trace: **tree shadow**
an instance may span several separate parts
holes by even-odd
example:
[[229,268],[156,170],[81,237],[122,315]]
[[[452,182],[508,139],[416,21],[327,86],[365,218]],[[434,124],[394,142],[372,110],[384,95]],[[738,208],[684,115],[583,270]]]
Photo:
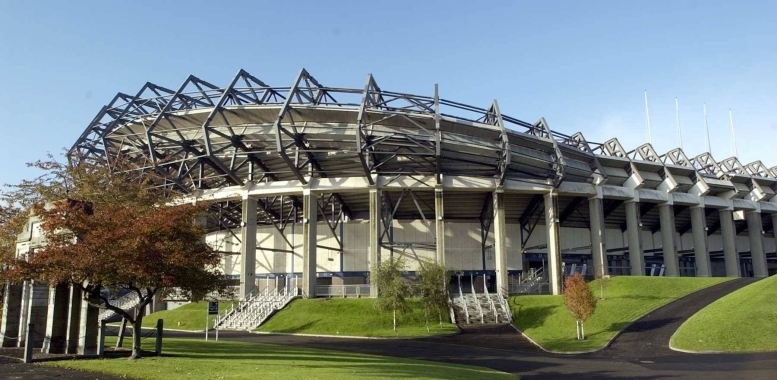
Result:
[[547,317],[553,314],[557,308],[557,306],[539,306],[525,307],[518,303],[514,302],[510,306],[513,312],[513,321],[516,325],[518,327],[522,329],[529,329],[539,327],[543,325]]

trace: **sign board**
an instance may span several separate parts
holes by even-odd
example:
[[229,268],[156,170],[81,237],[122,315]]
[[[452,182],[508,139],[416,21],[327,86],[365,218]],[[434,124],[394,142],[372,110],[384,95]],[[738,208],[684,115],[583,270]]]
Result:
[[217,302],[208,302],[208,315],[218,315],[219,313],[219,303]]

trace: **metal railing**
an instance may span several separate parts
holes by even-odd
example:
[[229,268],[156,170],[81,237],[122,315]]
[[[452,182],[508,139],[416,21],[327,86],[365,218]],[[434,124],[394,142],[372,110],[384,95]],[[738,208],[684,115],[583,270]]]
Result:
[[544,268],[537,268],[535,269],[531,269],[526,276],[516,283],[514,282],[508,284],[508,294],[524,294],[541,293],[541,288],[546,282],[544,275]]
[[479,300],[477,299],[475,290],[474,285],[474,281],[470,280],[471,288],[471,296],[475,303],[480,316],[481,323],[484,323],[484,317],[482,309]]
[[458,276],[458,282],[459,298],[461,305],[464,310],[467,325],[468,324],[470,324],[470,319],[466,302],[465,298],[464,300],[461,284],[461,276]]
[[358,284],[356,285],[317,285],[315,288],[316,297],[340,297],[344,298],[349,297],[354,297],[358,298],[363,297],[369,297],[371,288],[370,284]]
[[504,310],[508,320],[507,323],[512,323],[513,317],[512,318],[512,313],[506,298],[502,293],[501,289],[498,289],[497,293],[500,305],[503,309]]
[[[127,310],[133,308],[139,304],[140,298],[136,292],[132,291],[114,300],[110,300],[110,305],[117,307],[123,310]],[[98,319],[101,320],[107,319],[112,317],[117,313],[114,311],[106,308],[100,310]],[[145,295],[148,292],[142,291]]]
[[[488,291],[488,287],[486,281],[486,276],[483,276],[484,288],[484,294],[489,304],[490,310],[493,314],[495,319],[495,323],[499,323],[498,310],[497,312],[496,307]],[[477,299],[477,295],[475,298]]]

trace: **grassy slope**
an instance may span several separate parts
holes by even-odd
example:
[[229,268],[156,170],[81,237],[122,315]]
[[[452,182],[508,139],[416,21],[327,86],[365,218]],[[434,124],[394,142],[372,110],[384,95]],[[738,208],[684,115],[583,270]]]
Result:
[[710,350],[719,351],[772,351],[777,350],[777,294],[777,276],[773,276],[743,288],[723,297],[701,310],[684,323],[672,338],[672,346],[683,349],[702,351]]
[[[638,277],[623,276],[611,278],[605,293],[606,299],[597,301],[596,313],[585,322],[586,341],[575,340],[575,321],[564,306],[562,297],[546,295],[510,297],[509,301],[514,317],[514,325],[546,349],[557,351],[577,351],[594,349],[604,347],[608,340],[632,321],[651,310],[694,291],[728,280],[728,278],[696,278]],[[594,280],[590,285],[595,295],[599,297],[599,282]]]
[[418,299],[410,299],[412,311],[399,317],[398,330],[395,334],[392,328],[392,312],[382,313],[374,309],[374,299],[300,299],[294,301],[284,309],[280,311],[268,321],[259,327],[258,331],[292,333],[380,337],[403,336],[422,336],[453,333],[457,331],[457,327],[449,322],[448,314],[443,315],[443,328],[436,323],[437,319],[430,319],[430,332],[426,331],[423,309]]
[[[178,308],[171,310],[166,310],[153,313],[144,317],[142,324],[145,327],[156,327],[157,319],[163,319],[165,328],[170,329],[190,330],[195,331],[204,330],[205,318],[208,302],[197,302],[184,305]],[[220,307],[221,313],[230,306],[231,302],[221,302]],[[215,314],[208,317],[208,326],[212,327]]]
[[[47,362],[42,365],[64,367],[143,379],[187,380],[192,379],[383,379],[409,378],[426,379],[517,379],[515,376],[485,368],[343,352],[238,342],[221,342],[183,339],[164,339],[163,357],[150,357],[134,362],[123,359],[87,360]],[[153,349],[154,340],[144,340],[144,348]]]

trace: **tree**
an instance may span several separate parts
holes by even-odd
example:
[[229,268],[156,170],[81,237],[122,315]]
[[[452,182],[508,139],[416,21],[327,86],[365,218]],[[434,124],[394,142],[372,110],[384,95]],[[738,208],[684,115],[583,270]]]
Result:
[[606,274],[606,268],[604,265],[600,265],[596,272],[595,278],[599,281],[600,289],[600,299],[605,301],[605,290],[608,285],[611,278],[610,274]]
[[397,331],[397,313],[402,314],[409,310],[407,299],[410,292],[409,283],[405,277],[406,271],[404,261],[399,257],[391,257],[390,259],[383,261],[375,265],[376,283],[378,287],[378,297],[376,300],[376,305],[381,312],[393,311],[393,330]]
[[586,283],[584,278],[580,273],[576,273],[572,276],[565,277],[565,288],[563,296],[565,305],[569,311],[576,320],[577,336],[577,340],[584,340],[585,338],[583,322],[590,317],[594,312],[597,300]]
[[[223,289],[225,284],[218,269],[220,255],[204,243],[205,229],[194,221],[208,209],[206,205],[174,204],[174,195],[155,189],[152,176],[135,171],[130,171],[118,160],[109,166],[101,162],[59,163],[50,157],[51,161],[39,162],[31,165],[43,171],[43,175],[33,180],[24,181],[1,194],[4,202],[15,207],[28,208],[41,220],[46,244],[25,257],[3,259],[8,268],[2,276],[11,281],[31,280],[46,281],[50,286],[71,285],[83,291],[85,300],[95,306],[112,310],[133,324],[132,360],[141,357],[141,326],[146,306],[155,298],[175,290],[195,300],[209,292]],[[133,314],[110,304],[104,289],[114,293],[123,290],[134,292],[140,300]],[[13,225],[2,224],[2,234],[14,234],[20,231]]]
[[440,327],[442,327],[442,315],[448,311],[449,295],[449,285],[451,272],[447,270],[445,266],[437,263],[424,263],[418,274],[418,284],[424,306],[427,331],[429,331],[429,315],[438,314]]

